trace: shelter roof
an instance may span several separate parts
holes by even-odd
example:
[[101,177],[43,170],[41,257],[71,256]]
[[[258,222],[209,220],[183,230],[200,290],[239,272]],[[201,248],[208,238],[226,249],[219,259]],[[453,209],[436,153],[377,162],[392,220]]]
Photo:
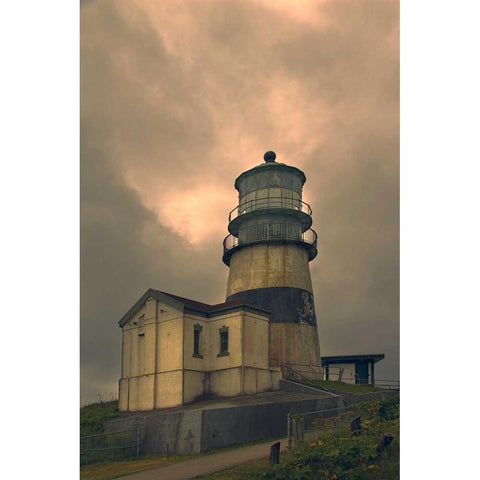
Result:
[[329,356],[321,357],[322,365],[333,364],[348,363],[352,363],[368,361],[372,361],[375,363],[385,358],[385,354],[364,354],[362,355],[351,355]]

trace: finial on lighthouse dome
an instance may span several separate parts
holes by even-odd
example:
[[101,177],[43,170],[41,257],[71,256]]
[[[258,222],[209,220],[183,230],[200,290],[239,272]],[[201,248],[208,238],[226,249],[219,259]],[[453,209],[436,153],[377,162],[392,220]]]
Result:
[[264,159],[266,163],[275,162],[276,156],[275,152],[271,151],[267,151],[264,155]]

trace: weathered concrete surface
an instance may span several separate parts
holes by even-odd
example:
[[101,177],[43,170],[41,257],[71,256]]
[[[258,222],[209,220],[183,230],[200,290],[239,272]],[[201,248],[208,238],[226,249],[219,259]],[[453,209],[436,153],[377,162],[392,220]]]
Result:
[[[277,359],[279,365],[291,364],[292,365],[321,365],[321,361],[319,341],[317,327],[306,324],[284,323],[270,323],[270,329],[269,350],[271,359]],[[317,366],[315,373],[321,377],[322,368]]]
[[281,245],[264,243],[245,247],[234,253],[230,261],[230,267],[226,297],[242,291],[270,287],[294,287],[312,292],[312,284],[310,275],[308,254],[305,248],[294,244],[287,244]]
[[319,392],[315,394],[287,392],[268,392],[260,394],[199,402],[195,404],[164,410],[125,414],[120,418],[104,422],[105,431],[113,431],[131,428],[138,428],[140,432],[141,454],[166,454],[168,446],[169,453],[184,454],[207,451],[216,448],[268,438],[286,435],[287,413],[299,413],[342,406],[340,398],[331,394]]

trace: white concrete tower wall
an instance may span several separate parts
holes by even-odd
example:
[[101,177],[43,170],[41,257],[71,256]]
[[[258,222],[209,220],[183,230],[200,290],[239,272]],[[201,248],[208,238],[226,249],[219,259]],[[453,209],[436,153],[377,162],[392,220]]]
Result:
[[239,193],[239,204],[229,215],[229,234],[224,241],[224,261],[230,268],[227,290],[227,300],[238,299],[271,311],[270,326],[269,354],[271,364],[282,366],[289,365],[321,375],[321,361],[311,278],[308,264],[316,255],[316,233],[310,229],[312,223],[310,207],[302,201],[302,189],[306,179],[304,173],[297,168],[275,162],[276,154],[267,151],[264,158],[266,162],[245,172],[236,179],[235,186]]

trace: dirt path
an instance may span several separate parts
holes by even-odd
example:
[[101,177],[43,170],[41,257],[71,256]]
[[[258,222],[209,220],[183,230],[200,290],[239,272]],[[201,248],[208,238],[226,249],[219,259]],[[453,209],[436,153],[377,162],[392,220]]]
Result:
[[[268,457],[270,450],[270,446],[276,441],[269,441],[269,442],[204,456],[194,459],[163,467],[136,473],[121,477],[121,479],[130,480],[184,480],[193,478],[197,476],[220,471],[251,460]],[[287,438],[281,441],[281,451],[285,450],[287,445]]]

